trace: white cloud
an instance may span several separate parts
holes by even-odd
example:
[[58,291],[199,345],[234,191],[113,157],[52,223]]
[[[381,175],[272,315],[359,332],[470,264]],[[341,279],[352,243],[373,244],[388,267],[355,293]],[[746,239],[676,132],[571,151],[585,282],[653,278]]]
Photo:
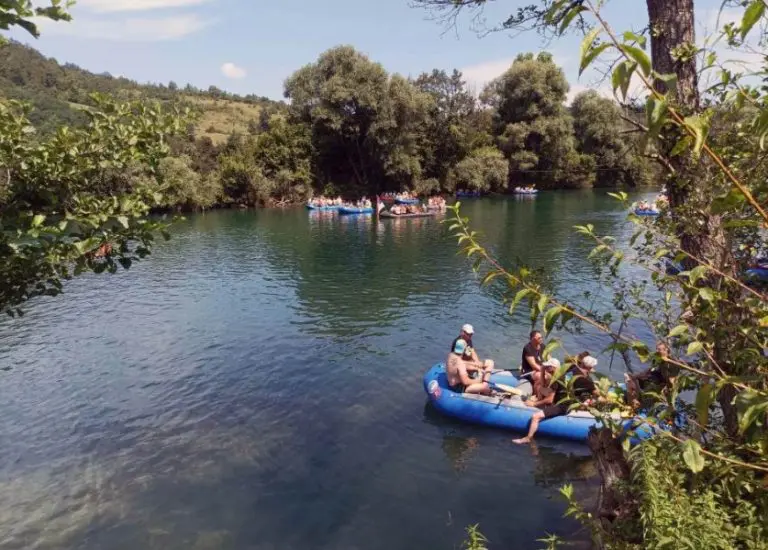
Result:
[[85,38],[133,42],[147,42],[162,41],[178,39],[199,31],[206,27],[209,23],[194,14],[179,16],[173,16],[157,18],[130,18],[119,20],[109,20],[79,17],[71,22],[54,22],[44,19],[37,21],[43,34],[71,36],[79,38]]
[[478,94],[487,83],[504,73],[511,65],[515,58],[512,57],[498,60],[485,62],[460,69],[469,88]]
[[135,11],[141,11],[168,8],[177,8],[202,4],[211,0],[77,0],[77,7],[85,7],[91,11],[103,13],[110,12]]
[[245,77],[247,73],[244,69],[230,62],[226,62],[221,67],[221,71],[223,75],[229,78],[234,79],[240,79]]

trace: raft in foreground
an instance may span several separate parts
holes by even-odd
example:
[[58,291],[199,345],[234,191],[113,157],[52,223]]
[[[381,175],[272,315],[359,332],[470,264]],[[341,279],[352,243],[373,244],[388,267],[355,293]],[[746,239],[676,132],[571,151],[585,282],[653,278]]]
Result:
[[[499,428],[512,430],[523,434],[527,432],[531,416],[540,409],[526,406],[518,395],[505,399],[468,394],[458,393],[449,388],[444,366],[441,362],[433,367],[423,376],[424,389],[435,408],[443,414],[468,422]],[[585,411],[574,411],[566,415],[552,418],[541,421],[537,434],[559,438],[585,442],[592,427],[600,427],[601,423],[592,415]],[[516,386],[519,381],[510,373],[494,373],[490,380],[495,383]],[[633,443],[650,436],[652,432],[646,427],[636,428],[636,434],[632,439]],[[634,424],[630,418],[624,421],[625,431]]]
[[305,207],[309,210],[337,210],[341,207],[338,205],[331,205],[321,206],[313,205],[308,203]]

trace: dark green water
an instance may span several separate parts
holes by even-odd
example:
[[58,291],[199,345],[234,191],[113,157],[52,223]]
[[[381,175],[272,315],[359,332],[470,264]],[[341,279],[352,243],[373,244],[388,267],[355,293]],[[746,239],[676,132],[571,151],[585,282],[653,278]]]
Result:
[[[542,438],[534,448],[514,446],[512,434],[453,423],[427,408],[420,377],[428,367],[443,359],[462,322],[475,324],[477,349],[504,366],[516,365],[530,325],[524,312],[509,317],[490,290],[482,290],[444,225],[433,219],[387,220],[296,211],[217,212],[193,216],[175,228],[173,241],[160,245],[150,260],[116,276],[85,277],[69,283],[65,296],[34,302],[23,319],[0,321],[0,367],[12,367],[0,377],[0,548],[159,549],[459,548],[465,525],[478,522],[494,548],[536,548],[545,532],[572,535],[580,526],[561,518],[565,505],[556,492],[567,481],[588,494],[594,470],[585,447]],[[547,271],[559,293],[572,297],[595,287],[585,258],[590,245],[573,234],[573,224],[593,223],[602,231],[625,234],[624,214],[604,192],[544,193],[533,200],[493,199],[466,201],[464,211],[486,235],[486,241],[505,260],[520,258]],[[564,336],[569,349],[599,351],[606,342],[595,335]]]

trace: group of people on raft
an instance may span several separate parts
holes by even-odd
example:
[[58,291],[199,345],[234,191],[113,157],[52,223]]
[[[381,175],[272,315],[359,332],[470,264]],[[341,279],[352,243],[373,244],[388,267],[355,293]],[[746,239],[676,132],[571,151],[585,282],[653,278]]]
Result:
[[[542,420],[567,414],[576,401],[588,405],[607,401],[601,394],[591,376],[598,363],[597,359],[585,351],[574,357],[565,358],[570,365],[566,374],[552,383],[553,374],[560,368],[560,363],[556,358],[542,361],[543,339],[541,332],[535,330],[530,333],[529,338],[522,351],[519,377],[531,382],[532,392],[524,404],[540,409],[532,416],[527,436],[513,440],[519,444],[530,443]],[[446,363],[446,374],[450,388],[459,393],[494,395],[490,378],[495,366],[492,360],[481,361],[473,345],[474,327],[466,323],[453,341]],[[635,409],[640,408],[640,393],[654,389],[660,390],[672,384],[676,373],[668,361],[669,346],[660,340],[655,348],[659,359],[647,370],[637,374],[625,374],[627,401]],[[571,378],[572,397],[565,381]]]
[[340,195],[335,198],[326,197],[323,195],[309,199],[308,204],[311,206],[317,207],[340,206],[344,204],[344,202]]
[[320,195],[319,197],[315,197],[309,200],[308,205],[316,207],[341,206],[361,208],[372,208],[372,201],[366,197],[362,197],[359,201],[345,201],[339,196],[335,198],[330,198]]
[[[446,202],[444,198],[440,196],[434,196],[428,198],[426,203],[418,204],[395,204],[390,207],[388,211],[394,215],[417,214],[422,214],[436,211],[443,212],[446,210]],[[386,209],[383,202],[378,202],[378,211],[381,212]]]

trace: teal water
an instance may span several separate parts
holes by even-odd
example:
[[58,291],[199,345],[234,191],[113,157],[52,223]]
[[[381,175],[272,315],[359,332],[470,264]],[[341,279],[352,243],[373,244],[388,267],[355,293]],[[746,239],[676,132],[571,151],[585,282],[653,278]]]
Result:
[[[22,319],[0,321],[0,368],[0,424],[0,548],[159,549],[459,548],[465,525],[478,523],[495,548],[535,548],[546,532],[569,536],[580,528],[562,517],[565,507],[557,488],[569,481],[586,496],[594,490],[594,467],[584,446],[541,438],[534,448],[512,445],[513,434],[463,425],[441,417],[427,406],[420,378],[429,366],[443,359],[462,322],[474,323],[478,352],[504,366],[516,366],[530,325],[526,311],[508,316],[495,289],[480,289],[470,266],[438,219],[384,220],[294,209],[286,211],[215,212],[191,216],[174,227],[172,241],[159,245],[150,259],[116,276],[86,276],[67,284],[65,296],[33,302]],[[598,300],[610,299],[595,287],[586,255],[591,246],[572,231],[575,224],[592,223],[602,232],[626,235],[625,213],[602,191],[544,193],[536,198],[467,200],[462,210],[485,235],[485,241],[505,262],[520,259],[544,270],[556,291],[572,298],[589,289]],[[606,341],[588,333],[562,336],[569,351],[601,350]],[[609,357],[600,357],[602,369],[607,372]]]

